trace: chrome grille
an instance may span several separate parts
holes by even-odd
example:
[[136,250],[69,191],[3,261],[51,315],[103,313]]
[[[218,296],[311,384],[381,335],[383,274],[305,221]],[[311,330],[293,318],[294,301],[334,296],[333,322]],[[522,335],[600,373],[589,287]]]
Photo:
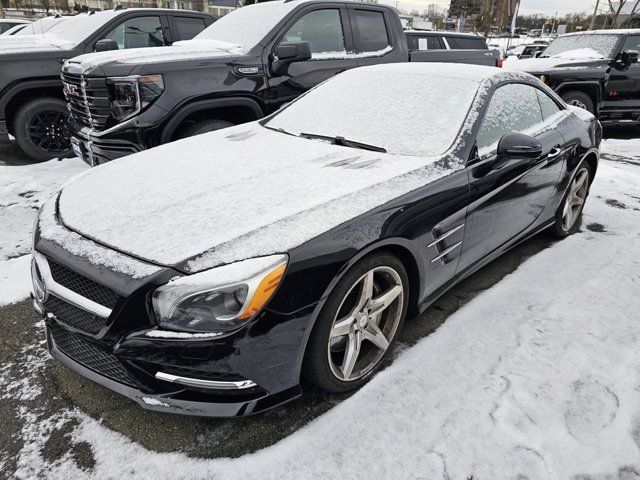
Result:
[[99,130],[105,128],[110,117],[110,106],[108,92],[107,83],[105,78],[91,78],[62,72],[63,87],[69,110],[74,120],[81,126]]

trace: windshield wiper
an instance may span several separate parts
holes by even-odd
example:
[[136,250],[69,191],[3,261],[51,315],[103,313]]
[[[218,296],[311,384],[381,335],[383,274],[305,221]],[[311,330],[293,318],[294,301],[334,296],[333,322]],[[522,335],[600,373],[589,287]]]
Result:
[[288,135],[294,136],[298,136],[288,131],[287,131],[280,127],[279,128],[271,127],[267,125],[262,125],[263,127],[268,129],[274,131]]
[[313,134],[305,133],[300,133],[300,137],[311,139],[317,139],[330,141],[331,143],[335,145],[348,147],[355,148],[383,153],[388,152],[384,148],[355,141],[346,139],[340,136],[334,136],[336,137]]

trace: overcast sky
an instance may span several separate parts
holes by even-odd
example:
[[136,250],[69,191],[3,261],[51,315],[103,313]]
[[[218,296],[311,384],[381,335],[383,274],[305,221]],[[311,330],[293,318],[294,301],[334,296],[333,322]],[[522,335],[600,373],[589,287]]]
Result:
[[[589,11],[593,9],[595,4],[594,0],[521,0],[521,7],[520,12],[524,14],[530,14],[537,13],[553,15],[557,11],[560,15],[577,12],[581,13]],[[402,1],[397,2],[393,0],[379,0],[380,3],[392,5],[406,10],[417,9],[421,12],[428,4],[437,3],[448,7],[450,3],[449,0],[424,0]]]

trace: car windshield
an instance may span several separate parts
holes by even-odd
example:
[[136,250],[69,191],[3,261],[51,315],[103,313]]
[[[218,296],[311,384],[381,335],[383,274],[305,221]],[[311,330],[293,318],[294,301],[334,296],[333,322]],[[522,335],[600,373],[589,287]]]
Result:
[[295,2],[284,3],[279,1],[269,2],[249,5],[233,11],[221,18],[197,35],[195,39],[215,40],[235,44],[241,47],[242,52],[247,52],[257,45],[279,21],[285,17],[296,6]]
[[68,41],[76,44],[81,42],[120,13],[112,10],[111,11],[99,12],[91,15],[81,14],[71,17],[65,18],[64,22],[58,22],[45,32],[45,36],[54,36],[60,39]]
[[542,57],[551,57],[556,56],[568,58],[575,54],[572,58],[598,58],[609,59],[613,57],[615,47],[619,39],[619,36],[606,34],[582,34],[576,35],[561,36],[552,41],[548,47],[543,52]]
[[437,74],[425,74],[405,72],[401,76],[396,72],[365,69],[347,71],[312,90],[274,116],[265,127],[308,138],[317,137],[308,141],[321,141],[318,136],[334,138],[339,137],[352,145],[358,143],[394,154],[429,156],[442,154],[453,144],[465,120],[478,88],[477,81]]

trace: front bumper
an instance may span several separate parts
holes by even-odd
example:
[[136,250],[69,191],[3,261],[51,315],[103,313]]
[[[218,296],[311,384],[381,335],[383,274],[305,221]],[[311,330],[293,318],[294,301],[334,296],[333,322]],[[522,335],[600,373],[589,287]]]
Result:
[[143,408],[162,412],[196,416],[217,417],[227,417],[242,416],[257,413],[269,409],[296,398],[300,396],[300,388],[296,386],[282,392],[272,395],[257,386],[246,390],[250,390],[234,395],[217,392],[208,392],[178,388],[165,392],[155,392],[127,385],[100,374],[78,362],[63,352],[55,341],[52,331],[60,326],[51,326],[48,320],[46,331],[49,351],[54,358],[78,374],[94,382],[136,402]]
[[137,129],[133,131],[122,131],[118,132],[118,138],[110,138],[107,136],[101,136],[93,135],[88,129],[84,128],[76,133],[71,139],[72,148],[75,154],[88,164],[92,166],[97,166],[122,157],[138,152],[147,148],[144,140],[145,136],[142,132]]
[[[248,415],[271,408],[300,396],[300,371],[306,336],[313,315],[314,304],[288,315],[266,310],[251,322],[233,333],[212,337],[152,336],[157,329],[147,302],[150,292],[177,274],[173,269],[165,269],[145,279],[124,281],[111,271],[95,267],[44,240],[38,240],[36,254],[41,266],[46,260],[43,278],[45,297],[34,301],[34,308],[45,320],[49,350],[54,358],[81,375],[135,401],[144,408],[178,414],[221,417]],[[104,312],[94,303],[108,297],[107,289],[114,294]]]

